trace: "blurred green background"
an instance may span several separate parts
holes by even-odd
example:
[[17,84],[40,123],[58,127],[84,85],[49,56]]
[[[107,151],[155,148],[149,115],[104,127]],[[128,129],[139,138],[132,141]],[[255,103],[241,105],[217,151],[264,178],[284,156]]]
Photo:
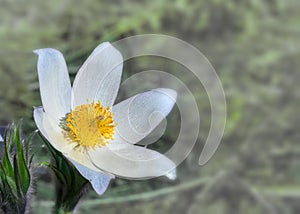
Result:
[[[108,191],[100,197],[91,192],[78,206],[77,213],[167,213],[215,213],[220,214],[249,213],[300,213],[300,145],[299,87],[300,43],[300,2],[296,0],[255,0],[249,1],[227,0],[211,0],[137,1],[119,0],[115,1],[77,0],[58,1],[18,0],[0,0],[0,123],[5,124],[17,118],[23,118],[23,127],[27,133],[36,129],[32,117],[32,106],[40,105],[36,66],[37,57],[31,51],[35,49],[46,47],[56,48],[64,53],[72,78],[86,58],[97,45],[104,41],[114,41],[136,34],[154,33],[171,35],[186,41],[198,48],[210,61],[221,79],[226,95],[228,110],[227,125],[222,143],[214,157],[203,168],[196,164],[205,140],[210,123],[210,107],[204,90],[195,90],[201,117],[201,128],[199,140],[191,154],[178,168],[178,177],[176,181],[159,178],[148,181],[129,181],[118,178],[112,182]],[[46,213],[51,211],[54,190],[51,179],[45,175],[38,178],[33,206],[33,213]],[[158,150],[164,150],[164,145],[171,143],[174,138],[172,129],[177,126],[178,115],[175,110],[170,116],[166,134],[158,143]],[[142,64],[130,62],[125,65],[123,79],[153,64],[153,60],[145,60]],[[35,149],[37,153],[36,162],[49,158],[36,138]],[[158,60],[156,66],[168,70],[181,69],[171,63]]]

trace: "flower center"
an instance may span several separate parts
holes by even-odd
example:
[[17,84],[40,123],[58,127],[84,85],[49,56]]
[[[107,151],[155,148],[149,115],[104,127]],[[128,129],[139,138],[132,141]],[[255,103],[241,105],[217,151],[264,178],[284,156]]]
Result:
[[100,104],[100,100],[97,103],[93,102],[89,104],[85,104],[78,106],[64,117],[61,121],[61,126],[63,130],[64,137],[72,143],[76,143],[76,148],[79,147],[79,148],[83,147],[88,148],[102,147],[108,144],[109,140],[113,140],[114,130],[116,125],[113,120],[113,113],[111,112],[109,107],[106,108]]

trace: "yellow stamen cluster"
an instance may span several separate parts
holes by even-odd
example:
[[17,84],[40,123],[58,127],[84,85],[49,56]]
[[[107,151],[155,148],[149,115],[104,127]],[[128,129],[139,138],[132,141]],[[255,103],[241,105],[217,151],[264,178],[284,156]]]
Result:
[[102,106],[99,100],[97,103],[93,102],[89,104],[85,104],[78,106],[73,110],[69,113],[63,119],[61,124],[64,131],[64,137],[72,143],[78,144],[74,147],[82,147],[89,148],[102,147],[108,144],[109,140],[113,140],[115,124],[113,120],[113,114],[108,106],[108,108]]

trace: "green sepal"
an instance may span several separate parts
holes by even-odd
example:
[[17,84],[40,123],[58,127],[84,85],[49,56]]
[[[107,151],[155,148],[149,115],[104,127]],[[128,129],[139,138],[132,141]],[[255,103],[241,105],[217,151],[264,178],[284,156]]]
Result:
[[9,158],[7,143],[7,139],[10,139],[8,138],[3,138],[5,139],[4,142],[4,146],[3,167],[3,171],[5,171],[8,176],[13,177],[14,175],[13,168],[11,162]]
[[16,160],[17,163],[15,167],[16,167],[16,170],[18,170],[20,183],[22,184],[21,187],[23,194],[27,194],[26,193],[30,185],[30,174],[24,157],[23,150],[23,145],[21,145],[19,133],[19,127],[17,126],[15,127],[14,140],[16,144],[16,149],[17,153]]
[[58,180],[62,183],[66,185],[67,185],[67,181],[64,174],[58,169],[53,165],[47,162],[42,162],[41,164],[42,166],[46,166],[54,172]]
[[24,195],[22,188],[22,183],[20,177],[20,173],[18,167],[19,169],[18,164],[18,163],[16,155],[15,154],[13,162],[14,164],[14,168],[15,182],[14,182],[16,186],[16,192],[17,192],[19,197],[22,198]]

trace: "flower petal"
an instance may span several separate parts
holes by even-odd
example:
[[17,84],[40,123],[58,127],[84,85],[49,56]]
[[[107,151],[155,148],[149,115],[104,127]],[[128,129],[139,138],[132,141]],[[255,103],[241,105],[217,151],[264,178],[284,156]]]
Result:
[[41,98],[44,110],[48,114],[58,123],[60,118],[64,117],[66,113],[70,112],[71,96],[71,86],[67,68],[66,63],[62,54],[58,51],[54,49],[47,48],[33,51],[38,55],[38,67],[37,65],[38,73],[40,90]]
[[74,81],[73,87],[72,100],[72,108],[87,103],[87,99],[90,102],[100,100],[102,105],[107,107],[112,105],[117,95],[120,83],[122,73],[123,61],[122,56],[118,50],[113,47],[110,43],[106,42],[99,45],[93,52],[85,62],[78,72]]
[[[160,176],[165,175],[174,180],[174,170],[176,166],[172,161],[162,154],[152,150],[146,148],[125,143],[124,143],[118,148],[114,147],[113,151],[108,147],[98,148],[100,149],[92,150],[88,151],[89,156],[93,164],[98,168],[103,171],[111,173],[118,176],[133,179],[140,179],[156,177]],[[127,144],[127,146],[123,145]]]
[[34,110],[34,115],[33,113],[34,120],[36,124],[37,127],[43,136],[49,141],[49,138],[46,131],[45,130],[43,124],[43,120],[45,112],[44,112],[42,107],[35,107]]
[[114,119],[117,124],[116,131],[121,137],[125,141],[132,144],[135,144],[146,136],[168,115],[172,108],[176,100],[177,93],[174,90],[162,88],[153,90],[139,94],[128,99],[112,107],[112,111],[114,114]]
[[50,143],[55,149],[63,153],[67,153],[72,149],[73,145],[70,144],[63,136],[61,128],[59,126],[55,125],[55,122],[50,118],[48,114],[43,111],[43,108],[39,107],[34,109],[34,119],[37,126],[39,130],[42,134]]
[[3,142],[4,141],[4,137],[5,131],[7,127],[8,126],[0,126],[0,142]]
[[[106,190],[107,189],[111,179],[115,178],[114,177],[113,175],[107,174],[98,170],[98,169],[93,170],[75,161],[70,158],[68,158],[80,173],[80,174],[90,182],[94,190],[95,190],[98,195],[102,195]],[[91,165],[91,166],[95,168],[95,167]]]

